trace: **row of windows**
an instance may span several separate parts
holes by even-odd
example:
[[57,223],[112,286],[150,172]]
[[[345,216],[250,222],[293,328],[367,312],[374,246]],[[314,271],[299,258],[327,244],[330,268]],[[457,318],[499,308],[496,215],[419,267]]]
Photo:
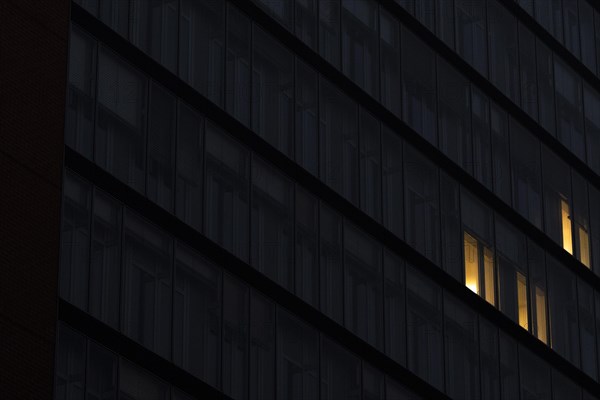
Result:
[[[133,69],[102,46],[97,50],[92,40],[74,28],[71,41],[71,62],[66,137],[67,144],[177,216],[198,229],[202,229],[203,167],[208,175],[206,185],[221,191],[229,190],[222,182],[228,178],[212,174],[214,156],[204,160],[203,118],[168,92]],[[399,237],[404,238],[438,264],[450,263],[447,257],[443,262],[438,240],[426,240],[438,230],[438,209],[447,209],[447,214],[457,214],[449,188],[437,189],[438,169],[426,161],[402,160],[402,141],[396,134],[318,75],[298,61],[296,73],[297,105],[296,154],[296,160]],[[464,92],[441,90],[445,106],[440,108],[443,150],[487,185],[501,198],[589,268],[600,274],[600,215],[593,205],[600,201],[600,193],[544,146],[529,132],[507,116],[505,112],[465,82],[447,64],[439,64],[440,78],[450,83],[440,88],[462,87]],[[231,201],[231,221],[248,214],[249,174],[249,154],[233,145],[208,141],[207,154],[216,156],[225,151],[236,155],[223,161],[240,183]],[[209,213],[205,222],[206,228],[243,259],[248,260],[248,235],[262,234],[257,226],[233,234]],[[269,177],[270,166],[255,167],[252,179],[267,197],[274,197],[289,209],[291,186],[284,177],[276,191],[265,187],[277,180]],[[290,248],[277,254],[253,252],[250,258],[258,265],[271,264],[263,261],[270,257],[290,266]],[[416,101],[411,112],[412,122],[426,128],[434,118]],[[419,74],[435,60],[420,59],[417,51],[414,73]],[[225,197],[207,198],[207,208],[222,207]],[[280,235],[289,241],[291,237],[289,227],[282,229]],[[255,190],[253,203],[259,204],[261,198]],[[253,218],[269,220],[253,210]],[[454,111],[460,103],[466,105],[462,110]],[[279,277],[289,282],[292,275]],[[278,216],[274,221],[289,221]],[[442,182],[451,181],[442,174]],[[423,90],[413,87],[415,94]],[[98,91],[95,95],[96,74]]]

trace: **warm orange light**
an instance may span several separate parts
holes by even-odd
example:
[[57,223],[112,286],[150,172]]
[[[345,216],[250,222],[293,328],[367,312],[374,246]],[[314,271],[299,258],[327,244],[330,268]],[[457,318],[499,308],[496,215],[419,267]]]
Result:
[[486,248],[484,250],[484,275],[485,295],[485,299],[491,304],[495,305],[495,290],[494,286],[495,281],[494,264],[493,252],[490,249]]
[[536,286],[535,289],[536,313],[536,323],[537,337],[543,342],[547,344],[547,333],[546,310],[545,306],[546,298],[545,291],[541,288]]
[[469,289],[478,294],[479,294],[479,276],[478,259],[477,242],[474,237],[465,232],[464,235],[464,248],[465,270],[465,284]]
[[572,229],[569,209],[569,205],[565,199],[561,199],[561,212],[562,234],[563,248],[571,254],[573,254],[572,237]]
[[517,291],[518,313],[519,325],[523,327],[524,329],[528,329],[528,321],[527,298],[527,285],[525,276],[521,273],[517,272]]

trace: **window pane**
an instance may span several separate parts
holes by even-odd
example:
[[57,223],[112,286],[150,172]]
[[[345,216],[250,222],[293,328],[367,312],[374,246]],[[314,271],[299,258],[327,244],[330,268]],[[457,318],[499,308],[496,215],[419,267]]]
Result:
[[386,376],[385,380],[386,390],[386,400],[421,400],[422,398],[405,387],[398,382]]
[[517,33],[517,20],[507,9],[495,0],[490,0],[488,3],[488,22],[490,79],[496,87],[517,104],[519,100],[518,40]]
[[587,146],[587,163],[596,173],[600,174],[600,95],[586,83],[584,86],[584,99],[585,121],[586,140]]
[[251,96],[251,20],[243,13],[227,2],[227,45],[226,68],[226,110],[246,126],[250,126]]
[[278,340],[277,359],[278,391],[278,399],[303,400],[313,400],[318,398],[319,348],[319,339],[318,332],[279,307],[277,324]]
[[572,204],[570,167],[551,151],[546,148],[546,146],[542,146],[544,182],[544,198],[545,230],[548,235],[568,252],[573,254],[572,235],[572,223],[573,219],[572,212]]
[[[517,344],[512,338],[500,331],[499,339],[500,369],[501,393],[501,400],[512,400],[519,399],[519,375],[518,377],[519,366]],[[529,398],[525,397],[524,400]]]
[[506,112],[499,107],[495,103],[491,103],[490,113],[491,121],[492,151],[493,175],[493,181],[494,193],[500,197],[506,204],[511,204],[511,178],[510,157],[509,146],[508,121]]
[[540,4],[536,4],[535,11],[535,17],[538,22],[560,42],[563,43],[563,34],[561,0],[549,0],[545,7],[541,7]]
[[597,359],[598,355],[597,348],[597,344],[595,339],[596,335],[596,317],[594,314],[594,293],[592,287],[579,278],[577,282],[580,328],[579,334],[582,353],[581,367],[584,372],[594,379],[598,379]]
[[521,377],[520,381],[521,387],[521,399],[550,400],[551,392],[550,373],[550,369],[546,362],[541,359],[523,346],[519,346],[519,368]]
[[547,287],[545,255],[543,249],[534,244],[529,238],[527,244],[527,255],[530,275],[530,279],[531,323],[531,333],[548,346],[549,342],[548,315],[548,305],[547,301],[548,293]]
[[206,122],[206,141],[205,216],[205,232],[208,237],[243,260],[249,261],[249,152],[225,133]]
[[58,343],[56,353],[56,367],[54,397],[57,400],[84,400],[85,361],[86,354],[86,341],[85,337],[69,328],[61,322],[58,326]]
[[282,152],[291,157],[293,153],[293,66],[294,60],[292,54],[272,37],[261,29],[254,25],[253,36],[254,43],[253,50],[253,96],[252,107],[253,115],[252,124],[253,130],[268,142]]
[[[592,270],[598,275],[600,275],[600,211],[599,207],[591,206],[590,208],[591,234],[591,239],[592,259],[593,265]],[[593,205],[600,204],[600,193],[593,185],[589,184],[588,186],[589,196],[589,204]]]
[[382,349],[383,324],[382,261],[382,248],[375,240],[349,223],[344,223],[344,233],[345,255],[344,261],[345,281],[345,324],[347,328],[375,347]]
[[440,203],[442,238],[442,252],[443,256],[442,263],[443,269],[460,282],[462,279],[462,272],[461,263],[462,259],[461,248],[460,205],[459,207],[459,184],[444,172],[440,172],[440,190],[441,196]]
[[401,238],[403,237],[403,209],[404,197],[402,153],[402,140],[400,136],[385,125],[382,125],[382,140],[383,196],[383,218],[385,227]]
[[408,334],[407,338],[408,358],[408,368],[417,375],[440,390],[444,389],[444,372],[442,326],[442,290],[413,267],[407,267],[407,322]]
[[443,1],[436,1],[435,4],[436,34],[445,44],[453,50],[455,47],[455,12],[454,5],[452,0],[447,0]]
[[127,212],[125,220],[123,256],[123,300],[122,305],[123,329],[124,333],[144,346],[166,358],[170,358],[171,338],[171,304],[172,294],[171,279],[172,271],[171,240],[161,231],[131,212]]
[[176,213],[179,218],[199,231],[202,229],[202,185],[203,163],[202,159],[203,153],[203,131],[204,121],[202,117],[191,108],[182,102],[179,102],[179,107],[177,141],[177,154],[176,161],[177,165],[176,186]]
[[317,6],[320,1],[314,0],[295,0],[295,32],[296,36],[312,49],[317,50],[317,12],[318,14]]
[[321,400],[335,400],[340,399],[357,400],[361,400],[361,364],[360,360],[347,350],[323,335],[321,345]]
[[554,77],[552,53],[544,43],[540,40],[536,39],[537,74],[538,80],[539,117],[539,122],[546,130],[555,136],[555,119],[554,82]]
[[384,379],[384,375],[378,370],[363,362],[362,385],[362,400],[384,400],[385,383]]
[[212,386],[217,387],[219,382],[221,317],[221,273],[219,269],[208,262],[192,250],[182,245],[178,245],[176,249],[176,260],[173,317],[173,359],[174,363]]
[[293,292],[294,232],[293,234],[294,220],[293,198],[294,194],[293,183],[286,177],[278,172],[274,166],[254,157],[252,165],[252,205],[251,240],[252,248],[251,261],[252,265],[264,274]]
[[271,400],[275,398],[275,304],[253,290],[251,297],[250,329],[250,399],[255,400]]
[[329,62],[339,68],[340,60],[340,7],[339,0],[318,0],[319,12],[319,53]]
[[320,268],[321,272],[320,295],[321,310],[332,319],[341,324],[343,323],[343,289],[342,242],[342,217],[330,208],[321,203],[320,214]]
[[553,400],[568,399],[572,399],[577,400],[581,399],[582,393],[581,388],[570,379],[566,377],[562,374],[554,369],[552,369],[552,396]]
[[175,73],[177,68],[178,17],[179,13],[177,0],[149,0],[137,1],[133,0],[132,3],[133,16],[132,21],[132,42],[139,47],[145,52],[172,72]]
[[[473,86],[471,86],[471,101],[473,140],[473,170],[475,178],[490,190],[492,189],[492,156],[490,126],[490,117],[489,100],[484,94]],[[498,114],[495,110],[494,121],[497,124]],[[503,156],[500,149],[500,154],[494,155],[499,158]]]
[[596,53],[594,39],[594,10],[587,0],[581,0],[578,2],[579,8],[579,21],[580,33],[579,31],[581,46],[581,60],[593,74],[596,70]]
[[296,103],[295,152],[296,162],[316,176],[318,175],[318,98],[318,74],[306,64],[296,58]]
[[561,142],[581,159],[585,161],[585,147],[583,129],[582,89],[580,77],[557,57],[554,57],[554,64],[557,116],[557,128],[558,138]]
[[181,0],[179,38],[179,76],[188,83],[218,105],[223,107],[224,69],[225,14],[224,9],[227,3],[220,0]]
[[262,7],[272,16],[288,29],[291,30],[292,26],[293,9],[293,5],[292,1],[284,1],[262,0],[253,0],[257,3]]
[[481,395],[483,399],[490,400],[500,400],[500,394],[499,346],[498,328],[492,323],[480,316],[479,321],[480,350]]
[[145,176],[145,139],[147,84],[147,80],[131,67],[120,60],[107,49],[101,47],[99,56],[98,77],[98,104],[96,126],[95,160],[97,164],[136,190],[143,192]]
[[578,4],[578,0],[563,0],[562,4],[563,6],[562,14],[564,25],[564,43],[566,47],[576,58],[580,59],[580,32],[579,25]]
[[435,8],[435,0],[414,0],[414,14],[417,19],[430,30],[433,32],[434,30]]
[[[358,204],[358,143],[357,104],[327,81],[322,78],[320,88],[320,176],[332,188],[354,204]],[[327,3],[324,0],[321,4]]]
[[167,384],[139,367],[126,360],[121,357],[119,369],[119,387],[120,393],[119,398],[129,400],[168,400],[169,396],[169,388]]
[[[486,11],[485,2],[481,1],[480,2],[465,0],[455,0],[455,6],[456,28],[456,50],[461,56],[465,60],[479,72],[485,76],[487,75]],[[452,3],[449,1],[444,1],[444,3]]]
[[295,293],[300,297],[313,306],[318,307],[319,289],[319,204],[317,199],[308,192],[299,186],[296,186],[296,209],[295,264]]
[[150,118],[148,134],[147,177],[147,185],[146,192],[148,198],[169,211],[173,210],[174,174],[174,144],[176,124],[176,98],[157,84],[152,83],[151,87],[150,110]]
[[[125,0],[103,0],[98,1],[92,0],[96,3],[99,3],[98,16],[100,20],[124,37],[128,37],[129,9],[129,1]],[[97,4],[94,8],[98,6]]]
[[380,126],[379,121],[362,108],[360,108],[360,193],[360,206],[363,211],[376,220],[381,221],[381,143]]
[[96,44],[94,40],[74,26],[72,26],[69,45],[69,53],[67,103],[65,122],[65,143],[70,147],[88,158],[92,158],[94,111],[96,84]]
[[407,29],[402,29],[402,66],[403,118],[409,126],[415,130],[433,144],[437,146],[436,119],[436,91],[435,53]]
[[117,400],[117,376],[118,360],[117,356],[110,351],[101,346],[96,344],[92,341],[89,341],[88,360],[86,375],[86,399],[93,400]]
[[94,194],[92,232],[92,250],[90,276],[90,299],[89,310],[92,315],[114,328],[118,330],[119,324],[120,284],[121,278],[121,235],[122,213],[121,205],[113,198],[97,189]]
[[530,30],[525,27],[521,22],[518,26],[519,32],[519,54],[521,87],[521,106],[533,119],[538,120],[537,77],[535,51],[535,37]]
[[384,253],[384,306],[385,312],[384,316],[385,328],[385,350],[387,355],[402,365],[406,365],[406,305],[405,272],[404,261],[391,252],[386,249]]
[[591,252],[589,235],[590,235],[587,182],[585,178],[573,171],[572,172],[573,204],[573,211],[574,217],[572,220],[574,239],[574,251],[578,260],[587,267],[591,269],[591,260],[590,256]]
[[381,91],[381,103],[400,118],[401,114],[401,107],[400,56],[400,24],[396,18],[380,7],[379,13],[380,23],[380,40],[379,44],[381,53],[380,57]]

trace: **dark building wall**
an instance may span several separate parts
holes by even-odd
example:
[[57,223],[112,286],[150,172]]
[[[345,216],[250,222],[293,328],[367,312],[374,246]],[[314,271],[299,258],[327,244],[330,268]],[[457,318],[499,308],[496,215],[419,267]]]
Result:
[[0,397],[7,399],[52,399],[55,334],[57,315],[57,282],[59,251],[59,231],[64,122],[65,89],[69,11],[69,2],[65,0],[5,0],[0,2],[0,279]]

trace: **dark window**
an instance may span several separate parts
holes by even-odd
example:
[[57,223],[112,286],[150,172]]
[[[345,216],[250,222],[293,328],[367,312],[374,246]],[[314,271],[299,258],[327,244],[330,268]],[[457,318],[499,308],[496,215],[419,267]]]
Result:
[[294,224],[294,209],[293,205],[294,187],[292,182],[286,177],[278,172],[274,166],[268,164],[254,156],[252,164],[252,182],[251,245],[251,264],[264,274],[293,292]]
[[343,282],[342,245],[342,217],[333,210],[322,203],[320,210],[320,300],[321,310],[331,318],[341,324],[343,321]]
[[321,400],[335,400],[339,399],[356,400],[361,400],[361,363],[359,359],[347,350],[328,338],[322,336],[321,349]]
[[236,400],[248,399],[248,377],[249,351],[248,347],[249,341],[248,337],[249,311],[249,291],[247,287],[229,275],[225,275],[223,287],[223,315],[222,370],[222,388],[224,393]]
[[437,144],[436,121],[436,90],[435,53],[423,42],[406,29],[402,29],[402,68],[403,118],[407,124],[435,145]]
[[317,1],[319,8],[318,12],[319,16],[319,31],[318,35],[319,39],[319,53],[329,62],[338,68],[340,64],[340,0],[319,0]]
[[344,263],[345,279],[345,324],[347,328],[369,343],[378,348],[383,348],[383,325],[382,260],[382,248],[375,240],[348,223],[345,223],[344,235],[345,253]]
[[488,0],[488,7],[489,58],[490,79],[506,96],[510,98],[517,104],[519,100],[519,80],[518,47],[517,20],[509,11],[496,0]]
[[379,77],[378,12],[378,3],[373,0],[342,0],[342,71],[359,86],[375,98],[379,98]]
[[563,7],[562,14],[564,25],[564,43],[567,49],[574,54],[576,58],[580,59],[580,33],[578,9],[578,0],[562,0],[562,5]]
[[319,369],[319,336],[317,331],[279,307],[278,311],[277,330],[278,334],[277,339],[277,373],[278,377],[277,392],[279,399],[300,400],[313,400],[318,398],[319,388],[319,381],[318,377]]
[[86,374],[86,399],[93,400],[116,400],[117,397],[118,357],[110,351],[92,341],[89,341],[88,348],[88,356]]
[[511,204],[511,176],[509,144],[508,125],[508,121],[506,112],[494,103],[491,103],[490,113],[491,123],[492,156],[493,176],[493,183],[494,193],[502,199],[506,204]]
[[589,4],[587,0],[579,0],[579,14],[581,51],[581,60],[593,74],[596,70],[596,53],[594,37],[594,8]]
[[249,261],[249,152],[226,134],[207,122],[206,139],[205,218],[205,232],[208,237],[245,261]]
[[472,145],[470,99],[470,82],[438,56],[438,101],[439,123],[439,148],[455,162],[468,172],[472,174]]
[[462,254],[460,216],[459,193],[459,184],[442,170],[440,173],[440,203],[442,243],[442,265],[445,270],[458,281],[462,281]]
[[521,399],[526,400],[551,400],[551,372],[548,364],[523,346],[519,346],[519,363],[521,394]]
[[362,400],[384,400],[385,386],[384,375],[378,370],[363,362],[362,377]]
[[[97,17],[98,16],[100,20],[124,37],[128,37],[128,22],[130,21],[129,10],[130,6],[128,0],[90,0],[99,4]],[[133,3],[136,0],[132,0]]]
[[293,22],[292,23],[293,13],[293,1],[269,0],[253,0],[261,6],[272,16],[288,29],[291,30]]
[[451,48],[455,49],[455,10],[453,0],[447,0],[443,1],[436,1],[435,3],[436,35]]
[[271,301],[254,291],[253,290],[250,301],[251,306],[250,315],[250,380],[249,387],[251,400],[274,400],[275,394],[275,304]]
[[379,13],[380,23],[380,60],[381,64],[380,69],[381,79],[381,103],[396,115],[401,117],[401,90],[400,71],[401,67],[400,62],[400,24],[396,18],[380,7]]
[[182,245],[178,245],[176,251],[175,279],[173,315],[173,361],[177,365],[211,385],[217,388],[219,383],[221,315],[221,273],[219,269],[209,263],[195,252]]
[[[517,343],[509,336],[500,331],[499,338],[500,370],[501,396],[501,400],[512,400],[519,399],[519,375],[518,377],[519,365]],[[531,398],[524,398],[523,400],[536,399],[535,397]]]
[[598,174],[600,174],[600,95],[586,83],[584,86],[584,99],[585,121],[586,140],[587,146],[587,164]]
[[[590,209],[590,223],[591,237],[590,244],[592,256],[592,270],[598,275],[600,275],[600,211],[599,207],[592,206]],[[588,185],[589,197],[589,204],[594,205],[600,204],[600,192],[592,184]]]
[[405,310],[406,306],[405,273],[404,261],[388,250],[384,250],[384,312],[385,332],[385,352],[393,359],[403,365],[406,365],[406,314]]
[[132,0],[132,7],[133,12],[132,25],[132,42],[157,61],[163,65],[172,72],[176,74],[177,68],[178,21],[179,10],[178,9],[179,0],[149,0],[138,1]]
[[67,172],[64,179],[63,190],[63,201],[60,264],[60,296],[71,303],[82,309],[87,310],[88,304],[88,289],[90,254],[90,233],[91,201],[92,193],[89,184],[73,173]]
[[70,147],[88,158],[92,159],[92,153],[94,125],[94,111],[96,87],[96,44],[94,40],[74,26],[71,31],[69,49],[67,107],[65,121],[65,142]]
[[539,123],[548,131],[555,136],[555,119],[554,80],[553,55],[549,48],[540,40],[536,39],[537,76],[538,87],[539,115]]
[[518,0],[519,5],[525,10],[528,14],[533,16],[534,8],[534,0]]
[[[473,174],[476,179],[489,189],[492,189],[492,156],[490,126],[490,104],[488,98],[478,89],[471,85],[471,111],[473,142]],[[497,111],[494,118],[498,117]]]
[[442,290],[425,276],[412,267],[407,267],[407,323],[408,333],[407,338],[408,358],[407,363],[410,370],[420,377],[440,390],[444,388],[444,371],[442,325]]
[[571,189],[571,182],[570,167],[551,151],[546,148],[546,146],[542,146],[542,154],[544,186],[544,196],[545,231],[553,240],[564,248],[569,254],[574,254],[573,249],[573,240],[572,231],[573,215]]
[[542,248],[536,245],[529,239],[527,241],[527,258],[529,270],[529,276],[530,312],[531,327],[530,332],[545,344],[549,345],[549,329],[548,325],[549,321],[548,315],[547,286],[545,254]]
[[473,311],[446,293],[444,297],[445,333],[445,350],[446,392],[451,398],[462,399],[473,399],[480,397],[479,382],[479,348],[477,316]]
[[430,30],[433,32],[434,31],[435,9],[435,0],[414,0],[414,14],[417,19]]
[[226,110],[246,126],[250,126],[251,106],[251,20],[229,3],[227,3],[227,44],[226,67]]
[[561,142],[581,159],[585,161],[585,142],[583,130],[583,120],[582,87],[580,77],[557,57],[554,57],[554,64],[557,119],[557,130],[558,138]]
[[147,176],[147,183],[146,192],[148,198],[169,211],[173,211],[174,177],[174,153],[176,130],[176,101],[175,97],[158,85],[152,82],[150,96],[150,117],[148,133]]
[[319,139],[318,134],[318,74],[306,64],[296,58],[296,98],[295,157],[297,162],[315,176],[318,175],[318,163],[319,159],[318,146]]
[[481,395],[482,399],[491,400],[500,400],[500,381],[499,358],[499,347],[498,328],[492,323],[480,316],[479,319],[480,367],[481,383]]
[[591,269],[591,264],[590,229],[588,206],[588,198],[587,181],[580,175],[573,171],[572,172],[573,206],[574,210],[572,220],[574,243],[574,253],[579,261],[587,267]]
[[[327,184],[354,204],[358,204],[358,182],[359,178],[358,167],[358,141],[357,104],[322,78],[320,88],[320,173],[321,177]],[[324,0],[321,4],[327,3]]]
[[439,263],[440,257],[440,232],[438,168],[423,156],[407,145],[404,148],[405,182],[405,218],[406,239],[409,244],[435,263]]
[[184,103],[180,102],[179,107],[177,141],[177,171],[175,187],[176,191],[176,213],[179,218],[199,231],[202,229],[202,199],[203,155],[203,134],[204,120],[198,113]]
[[381,221],[381,195],[382,191],[381,184],[382,175],[381,162],[381,144],[380,125],[379,121],[362,108],[360,108],[360,137],[359,141],[360,145],[360,208],[377,221]]
[[170,358],[171,343],[172,257],[172,244],[170,239],[161,231],[131,212],[127,212],[125,216],[123,256],[122,313],[122,329],[124,333],[153,351],[166,358]]
[[295,227],[296,231],[295,242],[295,293],[307,302],[318,308],[319,290],[319,204],[317,199],[308,192],[297,185],[296,190],[296,202],[295,206],[296,210],[295,218],[296,222]]
[[535,52],[535,37],[530,30],[525,27],[521,22],[518,26],[519,32],[519,57],[521,85],[521,97],[520,101],[521,106],[533,119],[538,120],[538,101],[537,96],[538,92],[537,79],[537,70]]
[[579,278],[577,282],[580,330],[579,334],[581,349],[581,367],[584,372],[594,379],[598,378],[597,358],[598,356],[596,339],[596,325],[597,321],[594,312],[594,292],[591,286]]
[[296,36],[312,49],[317,50],[317,6],[320,1],[316,0],[295,0],[295,32]]
[[127,184],[140,192],[144,192],[145,170],[145,142],[147,79],[122,61],[105,48],[100,48],[98,75],[98,105],[96,123],[95,159],[97,164]]
[[179,53],[179,77],[217,104],[223,107],[224,69],[225,15],[224,8],[227,3],[220,0],[182,0],[180,12]]
[[[486,37],[487,33],[486,26],[486,6],[484,1],[455,0],[456,28],[456,51],[470,64],[478,71],[485,76],[487,76],[487,44]],[[443,1],[443,3],[452,3],[449,1]]]
[[385,400],[420,400],[423,399],[405,387],[398,382],[388,377],[385,378],[386,392]]
[[552,400],[570,399],[579,400],[582,396],[581,388],[570,379],[554,369],[552,369]]
[[121,357],[119,368],[119,400],[169,400],[169,386],[164,382],[137,366],[126,360]]
[[537,1],[535,3],[535,19],[549,32],[560,42],[563,43],[563,32],[562,19],[561,0],[549,0],[547,3],[543,4]]
[[90,275],[90,296],[89,313],[117,330],[119,326],[119,300],[121,273],[121,237],[122,209],[120,204],[115,199],[97,189],[94,194],[93,208],[91,262]]
[[293,67],[294,59],[291,53],[272,37],[255,25],[253,31],[253,75],[252,126],[255,131],[268,142],[282,152],[291,157],[293,153],[293,109],[294,105],[293,98]]
[[74,331],[61,323],[58,327],[58,341],[55,364],[56,364],[54,398],[57,400],[83,400],[85,395],[84,390],[85,366],[86,348],[86,340],[84,336]]
[[383,124],[382,129],[382,170],[383,174],[382,178],[383,188],[383,219],[385,227],[401,238],[403,237],[403,203],[404,201],[402,151],[402,139],[398,134]]

